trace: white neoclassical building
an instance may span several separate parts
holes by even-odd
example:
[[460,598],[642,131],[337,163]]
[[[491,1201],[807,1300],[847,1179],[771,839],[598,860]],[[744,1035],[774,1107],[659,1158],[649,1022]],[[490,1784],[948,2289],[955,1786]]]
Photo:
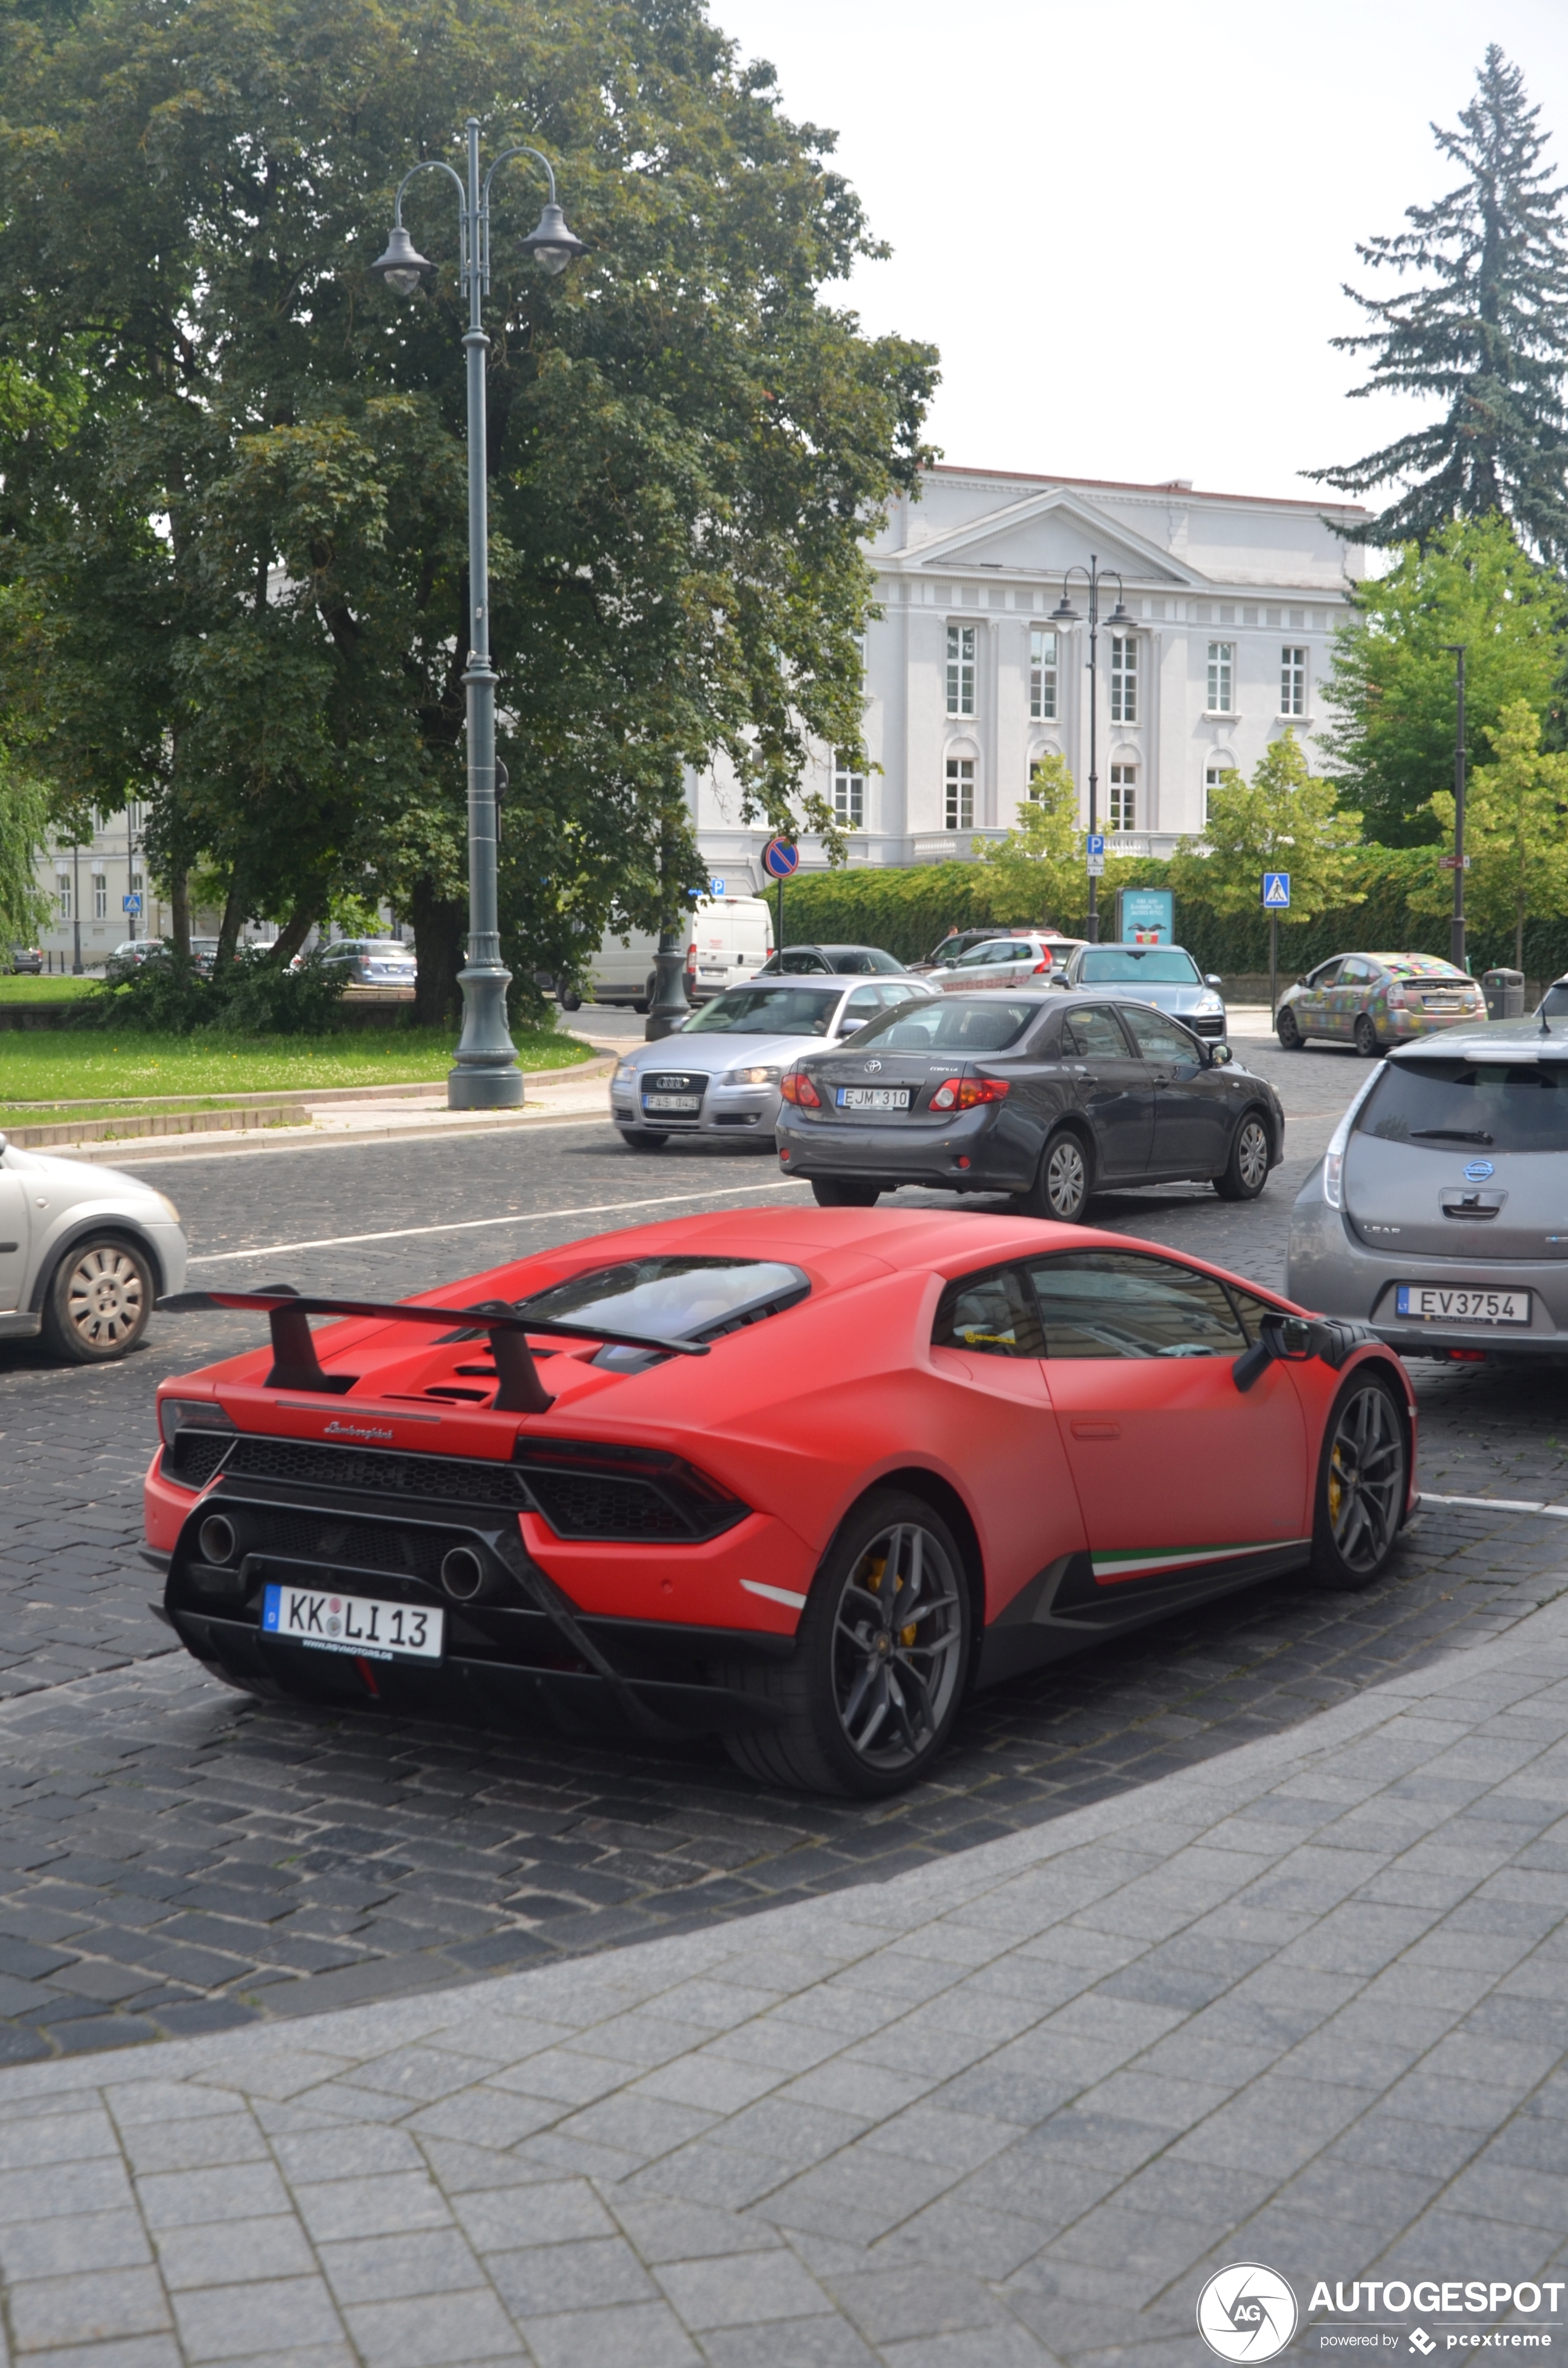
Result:
[[[1250,773],[1273,737],[1290,727],[1313,760],[1333,629],[1347,613],[1347,585],[1362,572],[1364,552],[1334,531],[1366,514],[1355,506],[1201,492],[1187,482],[1139,484],[937,466],[916,503],[902,498],[871,551],[880,611],[866,634],[866,737],[873,767],[862,775],[823,752],[815,781],[852,833],[851,861],[906,864],[971,853],[975,839],[1012,827],[1034,763],[1052,750],[1067,758],[1087,818],[1090,742],[1089,638],[1084,571],[1095,561],[1103,575],[1097,674],[1098,820],[1117,850],[1161,855],[1203,825],[1207,790],[1228,767]],[[718,769],[688,783],[701,848],[731,891],[763,884],[758,858],[767,834],[742,824],[735,783]],[[1077,623],[1053,623],[1065,576]],[[802,866],[823,862],[820,842],[801,839]],[[1109,625],[1119,588],[1126,621]]]

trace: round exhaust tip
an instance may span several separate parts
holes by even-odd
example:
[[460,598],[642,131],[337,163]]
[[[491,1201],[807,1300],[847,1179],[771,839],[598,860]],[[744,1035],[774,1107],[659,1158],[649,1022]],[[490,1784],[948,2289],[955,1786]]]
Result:
[[480,1556],[470,1547],[459,1546],[447,1551],[440,1566],[440,1582],[448,1596],[457,1601],[471,1601],[480,1595],[485,1587],[487,1573]]
[[212,1515],[203,1520],[197,1534],[202,1558],[211,1565],[226,1565],[233,1559],[236,1549],[236,1537],[232,1524],[223,1516]]

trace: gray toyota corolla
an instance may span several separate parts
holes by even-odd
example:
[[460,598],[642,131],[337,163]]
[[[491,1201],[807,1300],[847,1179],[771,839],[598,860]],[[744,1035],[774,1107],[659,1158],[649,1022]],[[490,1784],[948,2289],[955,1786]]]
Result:
[[1463,1360],[1568,1360],[1568,1030],[1537,1019],[1455,1028],[1400,1048],[1372,1071],[1292,1210],[1286,1285],[1290,1296],[1312,1310],[1369,1321],[1400,1352]]

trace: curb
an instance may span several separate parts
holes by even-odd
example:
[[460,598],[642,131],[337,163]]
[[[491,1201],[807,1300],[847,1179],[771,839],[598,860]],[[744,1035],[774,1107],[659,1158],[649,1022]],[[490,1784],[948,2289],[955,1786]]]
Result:
[[108,1118],[75,1122],[0,1127],[5,1142],[20,1149],[134,1142],[156,1137],[256,1131],[262,1128],[310,1126],[312,1114],[302,1103],[284,1101],[258,1108],[245,1107],[213,1111],[139,1114],[134,1120]]
[[[543,1099],[519,1109],[489,1113],[442,1113],[336,1132],[317,1131],[310,1122],[285,1132],[265,1118],[262,1126],[188,1135],[162,1144],[152,1135],[99,1143],[76,1142],[54,1146],[58,1154],[90,1164],[137,1165],[202,1156],[344,1148],[387,1142],[440,1138],[449,1141],[555,1123],[582,1123],[608,1118],[608,1107],[562,1111]],[[257,1139],[264,1133],[277,1138],[269,1143]]]

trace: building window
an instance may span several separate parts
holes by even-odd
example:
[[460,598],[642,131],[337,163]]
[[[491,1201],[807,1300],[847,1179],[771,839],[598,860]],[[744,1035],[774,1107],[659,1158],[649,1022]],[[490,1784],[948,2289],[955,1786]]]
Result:
[[1306,715],[1307,648],[1298,645],[1283,645],[1281,652],[1281,674],[1280,713],[1285,716],[1302,716]]
[[56,894],[58,917],[61,924],[69,924],[73,918],[72,880],[69,872],[58,872]]
[[1057,689],[1058,649],[1056,633],[1041,628],[1032,628],[1030,633],[1029,684],[1029,711],[1031,719],[1055,721],[1058,717]]
[[1113,763],[1109,769],[1109,826],[1112,832],[1132,831],[1136,826],[1136,793],[1137,766],[1126,763]]
[[951,831],[967,830],[973,828],[974,763],[971,759],[949,758],[946,763],[945,827]]
[[976,628],[966,625],[948,625],[947,633],[946,708],[949,715],[973,716],[975,711],[975,654]]
[[1203,785],[1202,822],[1206,825],[1209,818],[1211,795],[1221,784],[1227,772],[1235,769],[1227,760],[1210,762],[1204,768]]
[[108,919],[108,897],[107,876],[102,872],[96,872],[92,875],[93,884],[93,919],[102,921]]
[[1133,636],[1113,635],[1111,642],[1110,714],[1113,723],[1131,724],[1137,723],[1137,643]]
[[1208,645],[1208,690],[1207,704],[1209,712],[1226,714],[1233,712],[1233,668],[1234,644],[1229,642],[1210,641]]
[[846,828],[858,829],[864,825],[865,776],[851,767],[847,759],[841,755],[835,757],[833,786],[835,819]]

